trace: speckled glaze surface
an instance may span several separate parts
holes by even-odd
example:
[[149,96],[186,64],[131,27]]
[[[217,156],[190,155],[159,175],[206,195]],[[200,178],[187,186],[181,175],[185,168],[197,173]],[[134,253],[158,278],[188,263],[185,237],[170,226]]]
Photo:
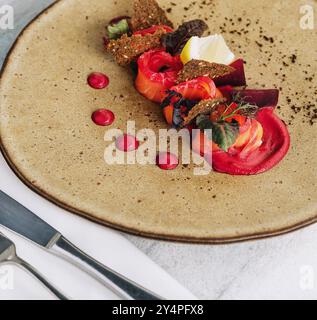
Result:
[[[312,125],[316,99],[316,55],[317,39],[315,30],[301,30],[299,25],[301,1],[246,1],[199,1],[193,6],[188,0],[174,6],[168,1],[159,1],[166,8],[171,8],[170,17],[176,23],[196,17],[206,18],[212,33],[223,33],[236,55],[246,59],[246,71],[250,87],[276,87],[282,90],[278,112],[289,125],[292,143],[290,152],[280,165],[265,174],[248,177],[235,177],[213,173],[208,176],[193,176],[193,167],[181,167],[169,172],[159,170],[156,166],[123,165],[109,166],[104,162],[103,155],[107,144],[104,140],[105,128],[95,126],[90,118],[93,111],[100,108],[109,108],[115,112],[116,120],[113,127],[125,130],[127,120],[135,120],[137,128],[151,128],[155,130],[166,126],[159,107],[147,101],[136,92],[133,86],[131,73],[117,66],[111,58],[105,54],[102,41],[107,21],[116,16],[130,13],[130,1],[90,0],[61,0],[36,19],[21,35],[11,52],[2,71],[0,87],[1,124],[0,131],[2,152],[13,169],[26,184],[50,200],[73,212],[117,229],[156,238],[194,242],[224,243],[281,234],[317,221],[316,124]],[[87,84],[87,75],[93,71],[105,72],[110,78],[110,86],[104,90],[93,90]]]

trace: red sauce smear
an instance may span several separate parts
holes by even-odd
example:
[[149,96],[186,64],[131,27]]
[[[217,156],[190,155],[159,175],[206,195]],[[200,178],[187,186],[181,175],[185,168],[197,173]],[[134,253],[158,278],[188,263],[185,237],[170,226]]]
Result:
[[286,126],[282,120],[274,113],[274,107],[266,107],[261,109],[258,113],[256,120],[260,122],[264,130],[263,143],[258,149],[254,151],[246,157],[242,157],[239,153],[232,155],[230,153],[221,151],[214,152],[212,156],[212,162],[213,166],[216,171],[233,175],[252,175],[262,173],[271,169],[279,163],[284,158],[288,151],[290,146],[290,137]]

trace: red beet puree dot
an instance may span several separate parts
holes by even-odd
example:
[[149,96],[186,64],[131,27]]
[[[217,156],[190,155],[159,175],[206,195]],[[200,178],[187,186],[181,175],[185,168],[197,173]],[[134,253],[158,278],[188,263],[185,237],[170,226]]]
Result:
[[93,72],[95,73],[91,73],[88,77],[88,83],[92,88],[97,89],[102,89],[108,86],[109,84],[109,78],[104,74],[97,72]]
[[163,170],[173,170],[178,166],[179,162],[178,157],[175,155],[169,152],[162,152],[158,154],[156,158],[156,162],[157,166]]
[[92,114],[92,119],[95,124],[101,126],[107,126],[111,125],[114,121],[115,117],[113,112],[109,110],[105,109],[99,109]]
[[135,136],[125,134],[121,136],[119,136],[116,140],[116,146],[118,150],[127,152],[130,151],[136,150],[139,146],[139,143]]

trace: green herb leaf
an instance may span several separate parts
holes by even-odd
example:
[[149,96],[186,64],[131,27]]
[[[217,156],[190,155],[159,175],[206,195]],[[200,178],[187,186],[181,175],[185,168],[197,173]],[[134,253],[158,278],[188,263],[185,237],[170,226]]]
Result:
[[128,33],[129,29],[129,25],[126,19],[122,19],[124,20],[120,20],[118,23],[114,24],[108,26],[108,35],[110,39],[117,39],[121,37],[124,34]]
[[224,121],[213,123],[213,128],[212,132],[213,140],[220,148],[226,152],[227,152],[230,147],[234,144],[239,134],[239,123],[235,120],[231,120],[233,121],[229,123]]
[[236,109],[233,113],[237,113],[238,112],[242,115],[253,118],[255,117],[259,109],[259,107],[246,101],[246,100],[251,97],[245,96],[246,97],[241,97],[240,92],[237,92],[233,97],[233,103],[237,103],[237,105],[238,105]]
[[208,140],[211,140],[219,146],[223,151],[227,152],[230,147],[234,144],[239,134],[239,124],[235,119],[230,122],[222,121],[217,122],[213,122],[206,116],[202,115],[197,117],[196,122],[199,129],[204,130],[212,129],[212,132],[210,136],[210,131],[206,131]]
[[229,109],[231,105],[227,105],[227,107],[223,113],[220,117],[219,121],[224,121],[233,117],[236,115],[242,115],[246,117],[255,117],[258,110],[258,107],[254,105],[248,103],[240,102],[234,110],[229,113],[228,112]]
[[213,140],[212,131],[211,131],[213,128],[213,123],[209,118],[207,115],[200,114],[202,115],[198,115],[196,119],[196,124],[198,128],[202,130],[206,130],[206,132],[205,132],[208,139],[209,140]]

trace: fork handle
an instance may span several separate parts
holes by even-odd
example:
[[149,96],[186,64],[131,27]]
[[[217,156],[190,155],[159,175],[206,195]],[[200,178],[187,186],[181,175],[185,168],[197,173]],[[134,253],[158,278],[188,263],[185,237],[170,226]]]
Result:
[[65,238],[62,235],[49,250],[54,253],[65,258],[70,262],[76,265],[83,270],[87,272],[97,280],[102,281],[105,286],[124,300],[163,300],[163,298],[151,292],[143,287],[121,275],[115,271],[104,265],[82,251]]
[[40,281],[47,289],[51,292],[60,300],[67,300],[69,299],[65,296],[53,285],[43,276],[32,266],[29,263],[18,257],[14,257],[9,261],[16,264],[21,267],[27,271]]

